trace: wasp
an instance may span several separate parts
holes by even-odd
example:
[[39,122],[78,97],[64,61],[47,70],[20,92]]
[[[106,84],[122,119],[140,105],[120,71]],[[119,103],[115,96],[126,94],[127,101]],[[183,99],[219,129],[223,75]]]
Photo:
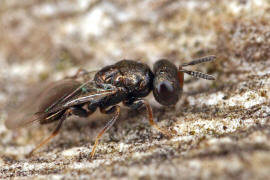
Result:
[[90,156],[94,157],[96,148],[102,135],[111,128],[118,118],[120,113],[120,107],[118,104],[122,102],[122,104],[132,109],[137,109],[145,106],[147,111],[149,123],[156,129],[163,134],[170,137],[171,133],[167,130],[158,126],[154,121],[152,109],[149,103],[144,98],[152,91],[156,101],[162,105],[167,106],[175,105],[181,97],[183,89],[184,79],[184,73],[194,77],[209,80],[216,80],[213,76],[199,72],[186,70],[184,67],[214,60],[216,56],[208,56],[192,60],[191,62],[182,64],[178,67],[166,59],[158,60],[154,65],[152,71],[147,64],[132,60],[122,60],[112,65],[107,66],[96,72],[90,72],[81,69],[73,76],[53,83],[44,88],[40,93],[36,94],[35,99],[36,103],[29,102],[24,105],[22,109],[31,109],[32,116],[24,115],[18,118],[10,117],[5,123],[6,127],[10,129],[14,129],[37,121],[41,124],[46,124],[58,121],[58,123],[51,135],[44,140],[32,150],[30,154],[32,154],[58,134],[63,123],[69,116],[74,115],[81,117],[88,117],[98,109],[105,114],[113,114],[112,117],[98,134],[95,140]]

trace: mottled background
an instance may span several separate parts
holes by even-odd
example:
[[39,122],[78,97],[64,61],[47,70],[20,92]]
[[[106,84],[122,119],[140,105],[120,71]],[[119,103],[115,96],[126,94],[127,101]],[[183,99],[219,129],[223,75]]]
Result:
[[[270,106],[270,2],[266,0],[178,0],[147,0],[143,1],[133,0],[126,1],[116,0],[107,1],[103,0],[23,0],[0,0],[0,7],[0,178],[17,177],[21,178],[60,179],[88,178],[141,179],[270,179]],[[89,154],[92,148],[96,134],[105,124],[108,117],[102,117],[97,114],[88,119],[72,117],[65,122],[60,134],[33,156],[29,158],[25,157],[56,125],[24,128],[13,132],[5,128],[4,122],[8,117],[8,112],[22,102],[37,100],[28,98],[32,91],[44,83],[61,79],[66,76],[71,76],[80,68],[95,70],[124,58],[137,60],[152,65],[157,59],[165,57],[178,65],[193,58],[214,54],[218,57],[216,61],[194,67],[196,69],[216,76],[217,80],[213,82],[186,77],[183,97],[175,108],[160,107],[150,96],[151,103],[154,108],[155,118],[159,125],[178,132],[171,139],[167,139],[149,125],[144,110],[136,111],[123,110],[120,118],[110,132],[105,134],[101,141],[94,160],[89,160]]]

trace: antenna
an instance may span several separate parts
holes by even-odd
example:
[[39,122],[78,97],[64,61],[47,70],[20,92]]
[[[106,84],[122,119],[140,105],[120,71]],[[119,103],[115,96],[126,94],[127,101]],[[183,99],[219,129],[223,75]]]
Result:
[[194,71],[190,71],[183,69],[182,69],[178,71],[183,72],[190,75],[191,76],[198,78],[200,78],[208,80],[215,80],[215,77],[211,75],[202,73],[200,72]]
[[187,66],[191,66],[202,63],[212,61],[216,59],[216,56],[212,55],[208,56],[192,60],[191,62],[182,64],[181,66],[183,67]]
[[197,78],[200,78],[208,80],[215,80],[215,77],[211,75],[202,73],[201,72],[191,71],[183,69],[181,68],[187,66],[191,66],[202,63],[212,61],[216,59],[216,56],[212,55],[204,57],[196,59],[195,59],[188,63],[185,63],[179,66],[179,70],[177,71],[185,73]]

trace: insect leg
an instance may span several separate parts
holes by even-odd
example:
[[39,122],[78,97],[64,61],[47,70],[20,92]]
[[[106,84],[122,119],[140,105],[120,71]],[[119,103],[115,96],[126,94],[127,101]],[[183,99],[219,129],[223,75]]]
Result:
[[146,109],[148,113],[148,118],[150,125],[151,125],[157,130],[168,137],[172,137],[171,133],[165,129],[158,126],[155,122],[153,118],[153,114],[152,109],[149,103],[147,102],[149,101],[143,100],[142,100],[144,104],[146,107]]
[[34,152],[35,152],[41,147],[46,144],[54,137],[58,134],[63,122],[70,114],[70,110],[67,110],[62,116],[59,120],[59,122],[57,126],[50,136],[48,137],[44,140],[32,150],[29,154],[30,157]]
[[140,109],[144,104],[144,100],[140,99],[136,99],[138,100],[129,100],[123,101],[123,104],[128,107],[132,109]]
[[160,127],[154,122],[152,109],[148,102],[146,100],[142,99],[138,99],[136,100],[131,102],[127,101],[124,101],[123,104],[133,109],[138,109],[144,105],[146,106],[146,109],[148,114],[148,118],[150,125],[151,125],[160,132],[165,135],[169,137],[171,137],[171,133],[167,131],[167,130]]
[[113,113],[115,115],[112,118],[99,133],[95,140],[95,143],[92,150],[90,155],[92,159],[95,153],[96,148],[99,142],[99,140],[105,132],[109,130],[118,118],[120,113],[120,106],[116,105],[117,106],[114,106],[108,110],[102,109],[101,110],[102,113],[109,114]]

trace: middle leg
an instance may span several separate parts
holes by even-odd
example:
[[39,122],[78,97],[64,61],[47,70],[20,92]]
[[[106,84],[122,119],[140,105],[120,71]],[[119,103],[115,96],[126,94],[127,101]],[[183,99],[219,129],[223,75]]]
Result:
[[120,106],[117,105],[110,108],[111,109],[106,110],[102,108],[100,109],[102,113],[108,114],[112,114],[112,113],[114,114],[112,118],[99,133],[95,140],[95,143],[92,150],[90,155],[92,159],[94,157],[95,151],[97,146],[99,142],[99,140],[105,132],[109,130],[111,128],[118,118],[120,113]]

